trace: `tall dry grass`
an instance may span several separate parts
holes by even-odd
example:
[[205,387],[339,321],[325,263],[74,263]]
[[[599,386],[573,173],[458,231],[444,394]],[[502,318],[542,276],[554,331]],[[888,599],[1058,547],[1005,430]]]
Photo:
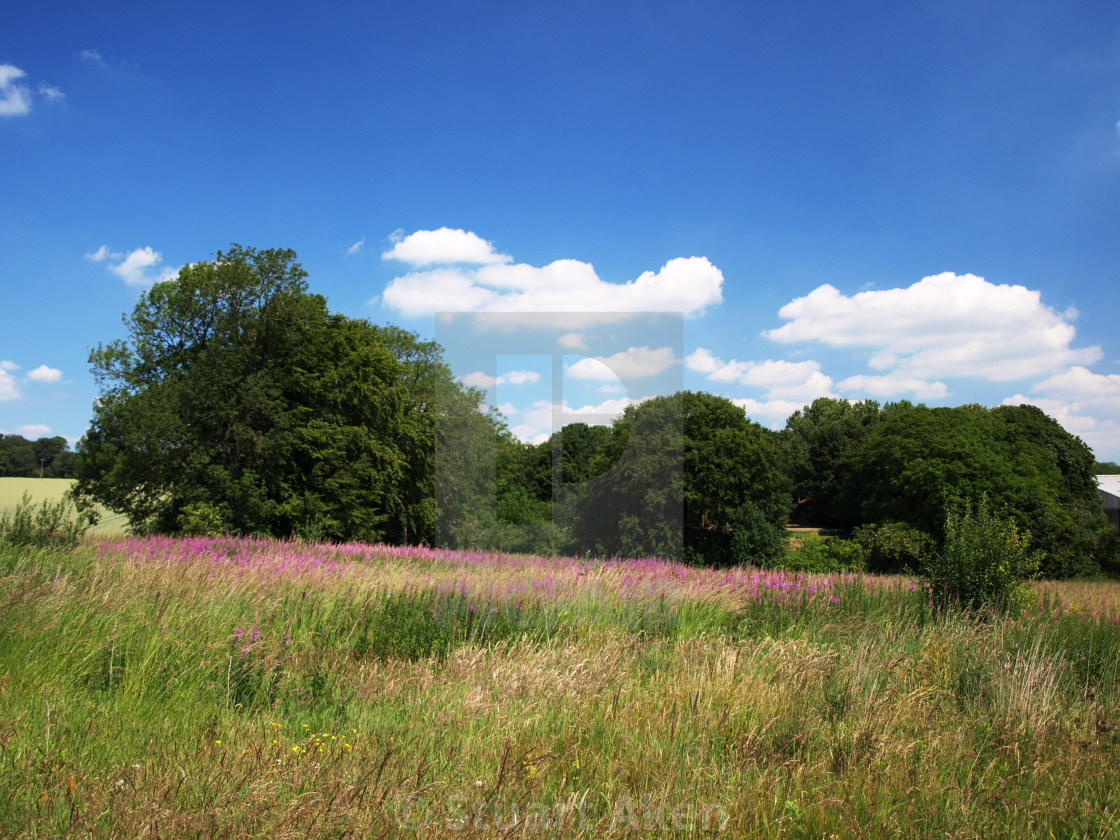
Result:
[[461,556],[239,541],[154,544],[118,540],[71,554],[0,551],[0,835],[100,837],[623,837],[648,830],[656,836],[841,837],[1114,837],[1118,823],[1117,658],[1120,636],[1112,616],[1056,607],[1028,619],[935,613],[902,581],[779,579],[768,589],[756,569],[709,573],[656,564],[587,564],[573,560]]

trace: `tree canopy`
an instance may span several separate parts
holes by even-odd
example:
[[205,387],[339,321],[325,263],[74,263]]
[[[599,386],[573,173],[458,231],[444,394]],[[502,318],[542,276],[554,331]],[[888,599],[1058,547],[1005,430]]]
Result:
[[323,297],[306,292],[305,273],[291,250],[256,250],[235,245],[212,260],[185,266],[176,280],[159,283],[143,294],[127,322],[128,338],[95,348],[89,359],[101,390],[90,429],[79,447],[78,498],[98,501],[127,514],[134,528],[175,532],[204,510],[223,530],[345,540],[431,541],[435,537],[436,513],[433,501],[433,464],[439,391],[463,395],[440,360],[437,347],[395,327],[384,328],[329,312]]

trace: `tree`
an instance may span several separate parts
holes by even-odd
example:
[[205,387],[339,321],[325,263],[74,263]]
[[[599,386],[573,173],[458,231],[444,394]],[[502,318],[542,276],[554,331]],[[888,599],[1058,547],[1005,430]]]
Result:
[[630,406],[611,428],[611,436],[593,466],[600,476],[584,485],[576,505],[575,531],[581,547],[610,554],[682,557],[693,563],[716,566],[762,559],[756,552],[774,552],[791,507],[790,485],[781,467],[775,435],[747,419],[743,410],[727,399],[706,393],[683,392]]
[[780,435],[781,447],[796,499],[804,501],[804,524],[846,528],[852,527],[859,519],[857,497],[850,492],[848,481],[856,455],[868,435],[880,422],[880,409],[878,403],[871,401],[854,402],[829,398],[818,398],[811,404],[791,415]]
[[65,438],[58,436],[40,438],[31,442],[18,435],[0,435],[0,476],[28,477],[69,478],[74,476],[73,455]]
[[101,389],[91,427],[79,446],[78,496],[126,513],[134,529],[173,532],[191,523],[216,521],[231,531],[338,540],[432,541],[437,527],[432,485],[440,384],[450,378],[435,346],[418,342],[412,334],[329,313],[323,297],[307,293],[305,274],[291,250],[256,250],[235,245],[210,261],[185,266],[176,280],[160,283],[144,294],[127,321],[128,339],[98,347],[89,358]]
[[995,516],[1009,518],[1021,534],[1031,534],[1031,551],[1040,553],[1042,574],[1055,578],[1099,571],[1101,562],[1111,562],[1116,544],[1107,526],[1092,476],[1092,454],[1085,445],[1037,408],[1027,406],[988,408],[972,405],[946,409],[907,405],[884,408],[879,425],[871,432],[854,457],[847,492],[860,503],[860,523],[905,523],[941,541],[944,537],[944,510],[951,504],[977,505],[983,499]]

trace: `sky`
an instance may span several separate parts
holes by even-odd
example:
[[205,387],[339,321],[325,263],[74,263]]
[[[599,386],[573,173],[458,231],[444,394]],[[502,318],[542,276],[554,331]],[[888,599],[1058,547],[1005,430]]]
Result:
[[1091,446],[1099,460],[1120,461],[1120,6],[1114,2],[711,3],[517,1],[505,3],[115,3],[112,8],[65,2],[5,4],[0,46],[0,431],[28,436],[83,436],[98,392],[87,362],[91,348],[126,335],[123,319],[149,286],[231,245],[292,248],[333,312],[401,326],[442,343],[456,376],[482,389],[521,439],[538,440],[564,421],[607,422],[629,402],[682,387],[725,395],[770,429],[817,397],[954,405],[1034,403]]

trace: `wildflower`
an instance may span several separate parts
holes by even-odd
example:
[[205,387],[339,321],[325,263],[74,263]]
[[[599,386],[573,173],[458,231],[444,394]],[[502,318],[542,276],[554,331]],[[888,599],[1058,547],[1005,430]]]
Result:
[[242,628],[240,626],[236,626],[234,632],[234,639],[237,643],[241,640],[243,632]]
[[258,627],[254,627],[250,634],[250,643],[256,643],[260,638],[260,631]]

